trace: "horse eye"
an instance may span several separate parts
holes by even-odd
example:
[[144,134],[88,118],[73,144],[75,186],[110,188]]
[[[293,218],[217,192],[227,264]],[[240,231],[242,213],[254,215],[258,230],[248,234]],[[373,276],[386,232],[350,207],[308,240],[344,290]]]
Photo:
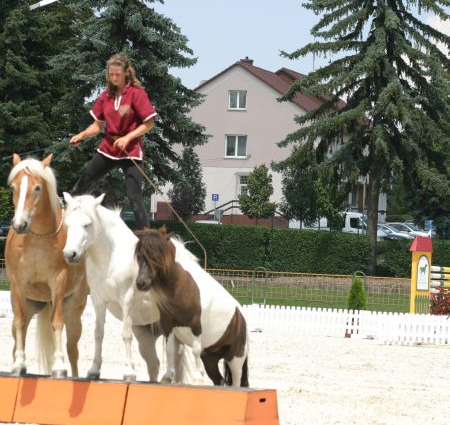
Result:
[[34,190],[36,191],[34,192],[40,192],[41,190],[41,186],[39,185],[37,185]]

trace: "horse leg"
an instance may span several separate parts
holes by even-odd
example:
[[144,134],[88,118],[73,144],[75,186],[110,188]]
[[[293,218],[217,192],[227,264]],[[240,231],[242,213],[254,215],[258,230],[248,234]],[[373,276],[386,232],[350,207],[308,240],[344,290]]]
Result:
[[104,303],[97,300],[92,295],[91,297],[94,307],[96,318],[95,324],[94,339],[94,347],[95,347],[93,363],[87,373],[87,378],[92,380],[96,380],[100,378],[100,374],[102,363],[102,346],[104,335],[104,327],[106,316],[106,306]]
[[227,363],[229,367],[231,372],[232,382],[233,387],[249,387],[247,373],[247,356],[242,357],[234,357],[229,361]]
[[204,371],[203,364],[201,358],[201,353],[202,349],[201,344],[201,334],[198,336],[194,336],[193,339],[192,349],[195,360],[195,365],[196,369],[194,375],[193,384],[200,385],[204,385]]
[[161,380],[162,383],[172,383],[174,379],[175,375],[176,365],[176,354],[179,348],[179,341],[175,336],[172,331],[166,339],[166,356],[167,366],[166,371]]
[[122,337],[125,347],[125,365],[123,377],[124,381],[136,381],[136,374],[132,360],[132,352],[131,348],[132,340],[132,320],[130,314],[130,306],[132,299],[134,295],[133,285],[131,285],[125,296],[122,309],[123,309],[123,318]]
[[142,326],[133,325],[132,328],[133,332],[137,340],[140,353],[146,363],[150,382],[157,382],[159,373],[160,363],[156,351],[156,341],[161,333],[157,328],[158,328],[157,324],[151,324]]
[[19,301],[20,299],[12,289],[11,296],[11,301],[14,314],[12,325],[12,334],[14,339],[13,356],[13,364],[11,368],[11,375],[20,376],[26,374],[27,370],[25,354],[25,342],[28,326],[32,317],[39,310],[33,311],[25,307],[26,300]]
[[192,381],[192,362],[188,352],[184,344],[180,343],[178,349],[176,353],[175,374],[175,382],[182,384],[190,384]]
[[82,326],[81,317],[86,304],[87,294],[87,287],[85,281],[77,292],[66,298],[64,305],[64,311],[67,341],[66,346],[69,360],[71,367],[72,377],[79,377],[78,368],[78,362],[79,356],[78,343],[80,339],[82,331]]
[[219,370],[219,363],[221,356],[216,353],[202,353],[201,358],[206,372],[208,376],[216,386],[223,386],[224,382],[223,377]]
[[52,326],[54,334],[55,345],[54,360],[52,370],[52,376],[55,378],[63,378],[67,377],[67,369],[64,362],[64,355],[62,347],[62,333],[64,325],[63,303],[64,299],[62,295],[58,294],[56,297],[54,304],[54,310],[52,320]]

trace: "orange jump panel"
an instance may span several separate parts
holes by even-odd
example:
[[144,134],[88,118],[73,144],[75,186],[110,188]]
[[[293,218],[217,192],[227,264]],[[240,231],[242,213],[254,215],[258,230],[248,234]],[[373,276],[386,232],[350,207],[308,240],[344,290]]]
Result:
[[278,410],[275,390],[260,390],[210,387],[172,386],[134,384],[129,387],[123,425],[253,425],[279,425]]
[[0,422],[13,422],[14,409],[15,407],[17,393],[19,384],[19,380],[17,378],[5,376],[0,376]]
[[26,377],[20,379],[13,421],[18,422],[63,425],[121,425],[123,417],[128,386],[126,383],[61,379],[37,378],[30,378]]

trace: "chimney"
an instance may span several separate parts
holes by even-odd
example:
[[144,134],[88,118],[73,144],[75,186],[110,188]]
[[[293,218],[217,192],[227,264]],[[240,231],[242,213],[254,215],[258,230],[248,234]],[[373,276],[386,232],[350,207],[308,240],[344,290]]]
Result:
[[248,56],[246,56],[245,59],[240,59],[240,62],[245,63],[251,65],[253,65],[253,61],[251,58],[250,60]]

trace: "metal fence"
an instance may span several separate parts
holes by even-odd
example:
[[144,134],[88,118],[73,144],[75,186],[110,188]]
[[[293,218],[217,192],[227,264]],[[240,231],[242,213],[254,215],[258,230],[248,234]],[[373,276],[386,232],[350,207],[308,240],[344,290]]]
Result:
[[[243,304],[282,305],[347,309],[347,301],[353,275],[332,275],[280,272],[269,271],[261,267],[253,270],[235,270],[213,269],[208,270],[229,292]],[[409,312],[410,286],[410,279],[405,279],[362,276],[367,299],[367,310],[378,311]],[[7,281],[4,260],[0,260],[0,290],[8,290],[9,286]]]
[[[269,271],[263,268],[258,268],[254,270],[228,270],[212,269],[208,270],[225,288],[243,304],[283,305],[332,308],[347,308],[347,300],[352,281],[352,275],[330,275],[299,273],[277,272]],[[409,312],[410,287],[410,279],[405,279],[361,276],[367,297],[367,309],[375,311]]]

